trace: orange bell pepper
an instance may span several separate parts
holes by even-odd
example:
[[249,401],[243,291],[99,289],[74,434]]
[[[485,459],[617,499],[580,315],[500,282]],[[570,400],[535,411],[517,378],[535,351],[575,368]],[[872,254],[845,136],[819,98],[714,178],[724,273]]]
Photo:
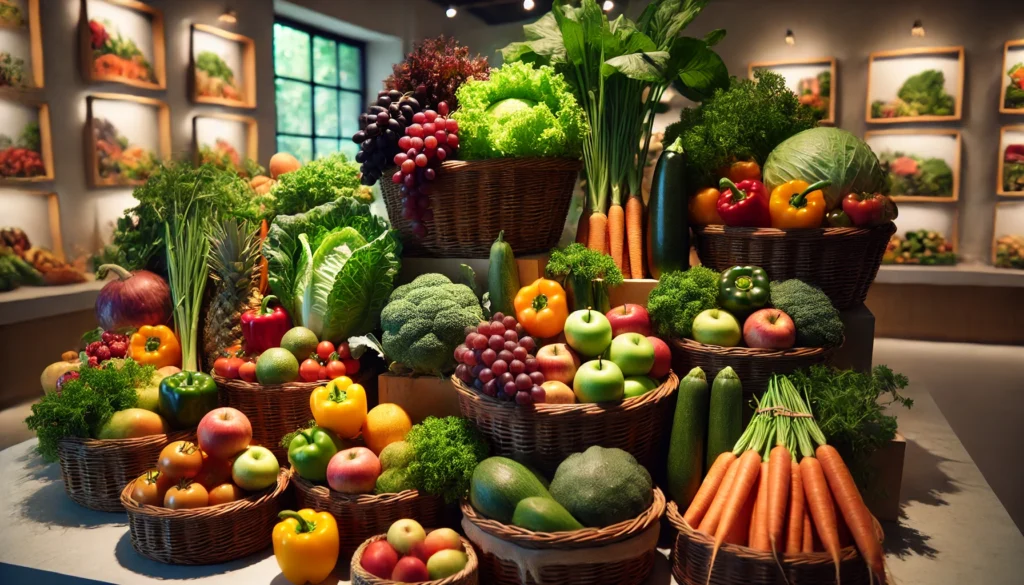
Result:
[[531,284],[520,289],[514,300],[514,306],[518,321],[531,336],[539,338],[550,338],[559,335],[562,331],[569,312],[565,290],[557,281],[540,278]]
[[179,341],[173,330],[164,325],[143,325],[129,338],[129,357],[143,365],[151,365],[157,368],[169,366],[181,367],[182,354]]
[[728,178],[735,183],[745,180],[753,180],[762,181],[762,176],[761,168],[756,161],[736,161],[731,164],[724,176]]
[[689,217],[692,223],[696,225],[722,225],[724,223],[717,209],[717,203],[720,196],[720,190],[710,187],[700,191],[689,200]]

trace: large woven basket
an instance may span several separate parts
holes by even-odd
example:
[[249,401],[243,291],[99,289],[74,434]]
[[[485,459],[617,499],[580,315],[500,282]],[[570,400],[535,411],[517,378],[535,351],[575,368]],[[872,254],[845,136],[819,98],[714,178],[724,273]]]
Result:
[[697,252],[703,264],[720,271],[736,265],[754,265],[764,268],[772,280],[800,279],[820,287],[839,310],[862,304],[877,273],[890,236],[897,230],[892,222],[874,228],[838,228],[792,229],[727,227],[720,225],[694,227]]
[[405,518],[413,519],[425,526],[439,526],[443,518],[444,504],[440,497],[423,494],[415,490],[407,490],[396,494],[364,495],[346,495],[331,490],[326,486],[314,484],[292,472],[291,476],[299,508],[311,508],[318,511],[327,511],[333,515],[342,529],[340,536],[340,549],[343,555],[351,554],[367,539],[375,535],[386,532],[393,522]]
[[[822,552],[779,555],[778,562],[770,552],[760,552],[740,545],[724,544],[717,554],[710,581],[708,575],[714,542],[713,537],[693,529],[684,520],[675,502],[669,502],[667,509],[667,517],[670,523],[678,532],[672,552],[672,572],[676,582],[682,585],[790,585],[818,585],[835,583],[836,570],[829,553]],[[868,566],[853,546],[841,549],[839,569],[841,583],[849,585],[866,585],[870,583]],[[876,526],[881,537],[880,527]],[[873,582],[878,583],[877,577]]]
[[250,495],[244,499],[219,505],[187,510],[176,510],[155,506],[137,504],[131,497],[134,481],[125,487],[120,496],[120,503],[128,514],[132,547],[142,556],[164,563],[180,565],[203,565],[223,563],[250,555],[268,548],[272,543],[271,535],[282,507],[282,500],[289,484],[289,472],[281,468],[276,486]]
[[428,194],[434,217],[427,225],[428,233],[425,238],[417,238],[412,232],[409,221],[402,217],[402,196],[399,185],[392,182],[390,177],[396,168],[389,169],[379,181],[392,225],[400,232],[404,256],[487,258],[493,242],[500,231],[504,231],[504,238],[518,255],[545,252],[556,246],[562,232],[578,173],[582,166],[580,160],[560,158],[500,158],[480,161],[447,161],[442,164]]
[[[481,581],[489,585],[638,585],[645,582],[654,564],[657,535],[653,533],[649,548],[640,546],[627,555],[602,554],[602,548],[643,535],[649,530],[657,531],[667,503],[661,491],[655,487],[653,504],[646,511],[635,518],[606,527],[549,533],[534,532],[482,517],[466,500],[462,502],[463,526],[479,552]],[[570,562],[545,564],[532,570],[521,557],[529,557],[534,550],[552,553]],[[497,553],[487,541],[489,537],[495,538],[504,548],[517,553],[506,557]],[[473,540],[476,529],[484,535],[479,542]]]
[[155,467],[160,452],[169,442],[186,439],[192,434],[187,431],[169,434],[162,434],[130,439],[94,439],[66,438],[59,441],[57,449],[65,491],[70,499],[81,506],[95,510],[110,512],[123,512],[120,497],[123,488],[151,468]]
[[287,451],[280,444],[281,439],[298,428],[306,426],[313,417],[310,407],[310,396],[313,390],[328,382],[294,382],[278,385],[264,385],[248,382],[238,379],[230,379],[214,375],[215,380],[220,390],[221,404],[238,409],[249,418],[253,431],[252,443],[266,447],[272,451],[283,466],[287,460]]
[[523,459],[549,474],[569,455],[583,451],[594,445],[625,450],[630,453],[645,467],[660,465],[660,446],[671,422],[673,404],[672,397],[680,382],[674,372],[668,378],[657,388],[640,396],[614,403],[538,404],[531,407],[522,407],[513,402],[503,402],[477,392],[453,375],[452,380],[458,392],[461,415],[472,421],[489,440],[494,454]]
[[[443,579],[421,582],[421,585],[478,585],[478,558],[470,542],[464,538],[461,538],[463,549],[469,559],[466,566],[462,571]],[[364,551],[371,543],[382,540],[386,540],[386,534],[380,534],[370,538],[361,544],[352,557],[350,567],[352,585],[396,585],[402,582],[382,579],[372,575],[362,568],[361,559]]]

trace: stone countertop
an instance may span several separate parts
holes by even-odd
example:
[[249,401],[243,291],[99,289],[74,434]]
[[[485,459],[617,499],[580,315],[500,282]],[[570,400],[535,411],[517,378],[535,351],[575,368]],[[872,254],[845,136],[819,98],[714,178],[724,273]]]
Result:
[[58,286],[36,287],[23,286],[11,291],[0,293],[0,326],[75,312],[93,309],[99,292],[105,286],[105,281],[89,280],[82,283]]

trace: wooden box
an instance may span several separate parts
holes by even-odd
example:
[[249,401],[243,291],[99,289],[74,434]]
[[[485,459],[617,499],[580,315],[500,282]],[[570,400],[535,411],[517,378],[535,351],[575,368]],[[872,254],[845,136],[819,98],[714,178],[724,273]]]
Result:
[[401,376],[390,374],[381,374],[378,378],[379,403],[394,403],[403,408],[415,424],[430,416],[443,417],[460,415],[459,403],[456,389],[449,379],[430,376]]
[[865,502],[873,515],[881,521],[897,521],[900,513],[900,495],[906,448],[906,439],[898,433],[896,437],[886,446],[875,452],[870,459],[870,464],[874,475],[870,486],[865,494]]

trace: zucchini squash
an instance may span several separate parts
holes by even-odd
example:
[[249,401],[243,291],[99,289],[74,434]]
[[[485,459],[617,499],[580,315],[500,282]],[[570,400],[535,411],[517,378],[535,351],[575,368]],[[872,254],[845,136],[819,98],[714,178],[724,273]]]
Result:
[[705,452],[705,440],[708,423],[709,394],[706,376],[701,368],[695,367],[680,382],[677,393],[678,397],[671,430],[667,467],[667,490],[670,496],[682,509],[686,509],[697,492],[702,480],[703,463]]
[[720,453],[732,451],[743,431],[743,400],[741,380],[731,367],[726,367],[717,374],[711,387],[707,437],[707,451],[705,461],[708,470]]
[[659,157],[653,175],[648,206],[647,237],[646,245],[648,265],[652,278],[659,279],[661,274],[672,271],[681,271],[689,268],[690,243],[687,190],[685,185],[686,157],[681,145],[681,138],[677,138]]
[[514,300],[520,288],[520,283],[518,269],[511,245],[503,240],[503,231],[501,231],[490,249],[488,272],[488,291],[491,313],[501,312],[505,315],[515,315]]

